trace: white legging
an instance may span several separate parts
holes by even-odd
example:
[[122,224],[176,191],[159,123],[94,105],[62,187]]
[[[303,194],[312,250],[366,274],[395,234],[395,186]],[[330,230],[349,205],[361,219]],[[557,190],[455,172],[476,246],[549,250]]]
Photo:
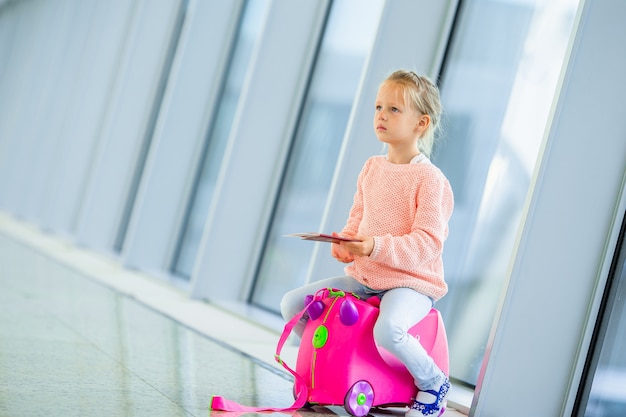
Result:
[[[353,278],[348,276],[340,276],[319,281],[294,289],[283,296],[280,307],[283,318],[288,321],[302,310],[305,297],[309,294],[313,294],[321,288],[334,288],[353,293],[361,297],[382,294],[379,316],[374,327],[374,337],[377,344],[387,350],[399,359],[407,368],[415,380],[416,386],[421,390],[438,390],[444,380],[445,376],[424,349],[416,338],[409,336],[408,330],[425,317],[433,306],[432,300],[427,296],[408,288],[397,288],[382,292],[378,292],[368,289]],[[297,335],[302,336],[307,319],[303,319],[294,327],[294,331]]]

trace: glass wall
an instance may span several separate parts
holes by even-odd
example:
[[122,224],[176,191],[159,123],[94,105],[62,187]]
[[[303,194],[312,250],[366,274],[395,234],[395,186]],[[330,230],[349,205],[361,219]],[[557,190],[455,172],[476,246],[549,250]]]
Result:
[[578,0],[542,1],[479,0],[463,3],[441,80],[442,99],[445,109],[444,138],[435,149],[433,160],[449,178],[455,194],[455,209],[450,225],[450,234],[443,254],[450,293],[437,305],[446,319],[450,347],[451,365],[455,377],[472,385],[476,383],[493,317],[502,289],[530,182],[548,118],[578,4]]
[[232,58],[224,84],[222,95],[207,139],[204,160],[183,230],[173,267],[174,273],[188,279],[190,275],[197,254],[202,232],[220,168],[221,162],[237,108],[256,41],[262,28],[264,14],[268,4],[268,0],[256,0],[246,2],[242,17],[238,34],[232,53]]
[[[277,310],[281,296],[288,290],[304,284],[314,245],[297,245],[282,236],[289,233],[315,231],[319,229],[336,163],[365,62],[374,39],[383,1],[379,0],[344,0],[333,3],[325,30],[312,77],[278,198],[256,279],[252,302],[273,311]],[[359,19],[353,19],[358,12]]]

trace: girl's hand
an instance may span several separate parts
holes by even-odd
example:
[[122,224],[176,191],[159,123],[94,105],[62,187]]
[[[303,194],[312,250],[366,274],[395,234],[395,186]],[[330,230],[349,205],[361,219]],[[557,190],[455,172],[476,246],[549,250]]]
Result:
[[344,248],[350,252],[353,256],[368,256],[372,253],[374,246],[374,237],[360,236],[355,236],[353,237],[359,242],[341,242],[340,247]]
[[[347,249],[340,244],[332,243],[331,246],[331,255],[336,259],[341,262],[346,263],[351,263],[354,259],[354,255]],[[332,236],[339,237],[339,234],[335,232],[332,232]]]

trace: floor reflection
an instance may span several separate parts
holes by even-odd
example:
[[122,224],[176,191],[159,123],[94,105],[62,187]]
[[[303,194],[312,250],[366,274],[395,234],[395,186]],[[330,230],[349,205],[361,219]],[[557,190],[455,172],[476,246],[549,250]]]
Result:
[[0,237],[0,387],[0,416],[56,415],[71,416],[132,416],[136,415],[165,416],[207,416],[211,395],[218,394],[252,405],[262,401],[279,407],[290,405],[292,384],[289,377],[222,344],[197,333],[131,299],[110,290],[47,258],[4,238]]

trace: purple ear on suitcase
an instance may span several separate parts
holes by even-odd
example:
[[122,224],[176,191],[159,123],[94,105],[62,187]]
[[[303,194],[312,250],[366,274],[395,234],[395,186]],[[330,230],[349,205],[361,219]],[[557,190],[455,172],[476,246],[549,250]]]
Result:
[[341,305],[339,314],[340,320],[344,325],[349,326],[353,325],[357,322],[359,317],[359,313],[357,308],[355,304],[351,299],[347,298]]
[[313,296],[308,294],[305,298],[305,308],[307,305],[307,313],[310,319],[314,320],[318,319],[323,312],[325,308],[325,306],[323,302],[319,300],[313,301]]

